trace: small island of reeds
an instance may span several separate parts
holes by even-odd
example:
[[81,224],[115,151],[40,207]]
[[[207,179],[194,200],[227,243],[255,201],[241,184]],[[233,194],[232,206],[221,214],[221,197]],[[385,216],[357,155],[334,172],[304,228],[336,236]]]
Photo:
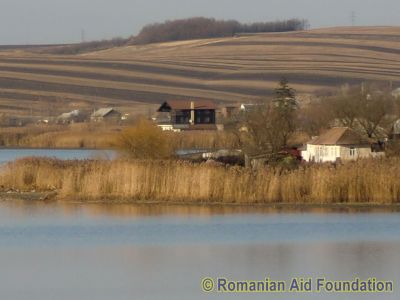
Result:
[[55,191],[57,199],[72,200],[98,200],[111,201],[204,204],[359,204],[400,204],[400,183],[398,176],[400,169],[400,159],[396,158],[369,159],[343,164],[311,164],[302,166],[294,170],[285,170],[278,168],[272,168],[255,171],[237,166],[221,166],[204,163],[200,164],[170,160],[125,160],[105,161],[99,160],[77,161],[67,161],[45,158],[26,158],[9,164],[3,168],[0,177],[0,184],[3,190],[34,191],[40,192]]

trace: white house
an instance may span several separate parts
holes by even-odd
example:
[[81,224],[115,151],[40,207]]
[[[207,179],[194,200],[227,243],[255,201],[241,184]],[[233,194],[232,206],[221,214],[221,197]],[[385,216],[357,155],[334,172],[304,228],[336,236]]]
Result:
[[350,128],[344,127],[337,127],[329,130],[320,136],[315,138],[306,144],[306,148],[302,152],[303,159],[308,162],[326,162],[347,161],[356,160],[360,158],[366,158],[375,156],[371,148],[371,144],[359,134]]

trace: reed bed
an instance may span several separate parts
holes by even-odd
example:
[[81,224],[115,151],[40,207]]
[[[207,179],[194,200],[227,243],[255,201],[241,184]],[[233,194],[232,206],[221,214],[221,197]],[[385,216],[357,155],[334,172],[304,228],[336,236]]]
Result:
[[5,147],[48,148],[108,148],[112,147],[112,142],[117,132],[118,134],[120,127],[94,126],[89,123],[80,123],[82,124],[62,125],[31,125],[24,127],[16,127],[0,128],[0,146]]
[[[118,126],[102,124],[80,123],[82,124],[62,125],[48,125],[38,126],[34,125],[23,127],[18,127],[0,128],[0,146],[5,147],[49,148],[87,148],[108,149],[116,147],[116,136],[130,126]],[[177,149],[234,149],[239,147],[237,138],[233,133],[214,131],[191,131],[178,133],[170,132],[164,132],[171,141],[171,143]]]
[[168,133],[170,138],[177,149],[234,149],[241,148],[237,137],[235,134],[228,131],[183,131],[185,132],[173,133]]
[[134,201],[149,201],[177,203],[263,204],[283,203],[294,204],[335,204],[339,203],[356,204],[400,204],[400,183],[398,176],[400,169],[400,158],[373,160],[366,160],[334,166],[330,165],[307,165],[293,171],[283,171],[279,169],[261,170],[256,172],[240,167],[218,166],[207,164],[195,164],[177,161],[124,161],[120,160],[112,161],[65,161],[43,158],[27,158],[9,164],[3,167],[0,176],[0,184],[3,190],[16,189],[23,191],[44,191],[57,190],[59,198],[72,199]]

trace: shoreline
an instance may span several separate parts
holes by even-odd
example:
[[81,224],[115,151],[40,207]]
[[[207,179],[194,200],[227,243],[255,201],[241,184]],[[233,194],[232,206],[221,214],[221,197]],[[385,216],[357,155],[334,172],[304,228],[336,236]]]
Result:
[[204,202],[200,203],[195,201],[188,201],[184,202],[180,201],[145,200],[123,199],[118,200],[114,199],[90,199],[80,198],[78,195],[73,201],[71,196],[67,197],[58,197],[57,191],[49,191],[47,192],[0,192],[0,201],[13,201],[40,202],[46,202],[78,204],[93,204],[116,205],[130,205],[180,206],[197,207],[246,208],[263,208],[296,210],[297,209],[398,209],[400,212],[400,203],[389,204],[369,203],[286,203],[239,203]]

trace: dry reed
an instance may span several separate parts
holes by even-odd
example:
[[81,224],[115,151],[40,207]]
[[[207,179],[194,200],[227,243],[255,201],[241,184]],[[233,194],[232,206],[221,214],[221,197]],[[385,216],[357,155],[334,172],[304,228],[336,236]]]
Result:
[[89,123],[81,123],[83,124],[60,125],[32,125],[24,127],[18,127],[0,128],[0,146],[6,147],[46,148],[109,148],[112,146],[112,142],[116,134],[120,128],[116,126],[98,126],[96,127]]
[[235,134],[228,131],[187,131],[185,132],[173,133],[169,133],[171,139],[173,139],[175,147],[179,149],[236,149],[240,147],[240,145],[237,137]]
[[281,203],[304,204],[332,204],[341,203],[396,204],[400,202],[400,182],[397,178],[400,170],[400,159],[396,158],[377,160],[364,160],[337,166],[325,165],[315,165],[305,166],[293,171],[284,171],[277,169],[254,172],[240,167],[215,166],[207,164],[197,164],[175,161],[121,161],[65,161],[41,158],[27,158],[9,164],[3,167],[0,177],[0,183],[3,189],[18,189],[24,191],[39,191],[58,190],[59,197],[67,199],[100,199],[133,201],[140,200],[181,203],[215,203],[258,204]]
[[[129,129],[129,126],[118,126],[103,124],[80,123],[82,124],[62,125],[51,125],[19,127],[0,128],[0,146],[7,147],[49,148],[93,148],[106,149],[113,148],[117,142],[116,136],[125,129]],[[231,149],[239,147],[237,139],[235,135],[228,132],[206,131],[191,131],[178,133],[168,132],[164,132],[176,149],[190,149],[194,148],[199,149]]]

